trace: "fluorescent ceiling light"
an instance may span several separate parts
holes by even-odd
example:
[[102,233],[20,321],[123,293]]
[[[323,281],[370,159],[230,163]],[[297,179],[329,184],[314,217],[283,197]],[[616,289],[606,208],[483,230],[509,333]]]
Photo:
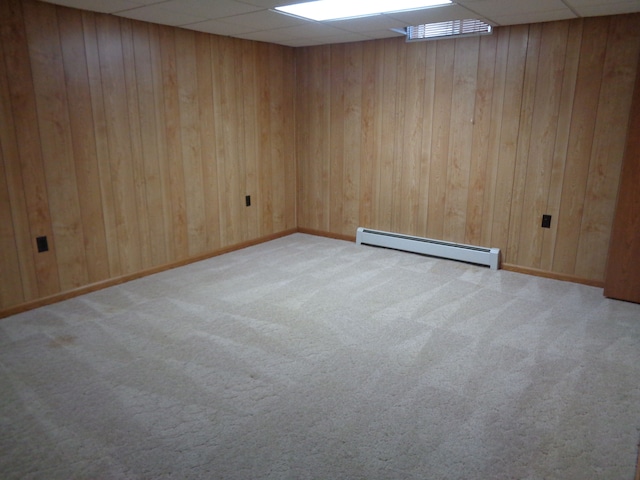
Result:
[[317,21],[332,20],[375,15],[383,13],[413,10],[445,5],[453,3],[450,0],[321,0],[278,7],[275,9],[281,12]]

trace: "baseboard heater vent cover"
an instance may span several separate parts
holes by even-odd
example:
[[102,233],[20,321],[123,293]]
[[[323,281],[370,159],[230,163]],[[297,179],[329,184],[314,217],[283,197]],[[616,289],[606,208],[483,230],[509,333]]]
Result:
[[358,245],[362,244],[389,248],[404,251],[488,266],[492,269],[499,269],[500,249],[496,248],[488,248],[454,243],[407,235],[363,228],[357,228],[356,242]]

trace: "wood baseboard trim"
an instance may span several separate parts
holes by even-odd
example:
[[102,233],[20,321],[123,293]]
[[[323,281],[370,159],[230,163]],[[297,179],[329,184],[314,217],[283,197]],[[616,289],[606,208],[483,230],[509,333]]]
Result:
[[329,238],[346,241],[355,242],[356,236],[347,235],[317,230],[306,228],[297,228],[297,232],[307,234]]
[[[519,266],[506,263],[501,264],[502,269],[519,273],[548,278],[602,288],[604,287],[604,281],[599,281],[587,279],[571,275],[556,273],[533,268]],[[355,242],[356,236],[346,235],[306,228],[298,228],[298,232],[313,235],[342,240]]]
[[[296,229],[291,229],[219,249],[208,253],[155,267],[131,274],[105,280],[53,295],[0,310],[0,319],[30,310],[55,303],[133,280],[221,255],[297,233],[301,233],[352,242],[356,239],[355,235],[347,235],[300,227]],[[581,278],[572,275],[560,274],[532,268],[503,263],[500,267],[505,270],[520,273],[576,283],[602,288],[604,287],[604,282]]]
[[520,273],[536,276],[586,285],[600,288],[604,288],[604,281],[593,280],[566,274],[562,274],[528,267],[524,267],[506,263],[501,264],[501,268],[505,270]]
[[[532,268],[519,266],[507,263],[504,263],[500,265],[502,269],[509,271],[547,278],[592,286],[600,288],[604,288],[604,281],[599,281],[587,279],[571,275],[563,274]],[[347,235],[300,227],[297,232],[341,240],[351,241],[355,242],[356,236]]]
[[191,257],[178,261],[158,266],[138,272],[114,278],[108,279],[42,298],[0,310],[0,319],[30,310],[73,298],[88,293],[96,291],[161,272],[218,256],[223,254],[228,253],[273,240],[296,233],[298,229],[291,229],[248,241],[239,243],[197,256]]

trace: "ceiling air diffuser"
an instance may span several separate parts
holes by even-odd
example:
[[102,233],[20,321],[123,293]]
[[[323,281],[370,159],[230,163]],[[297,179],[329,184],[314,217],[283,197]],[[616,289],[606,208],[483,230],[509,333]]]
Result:
[[487,35],[492,33],[492,26],[480,20],[474,19],[463,19],[461,20],[456,20],[405,27],[407,28],[400,32],[405,34],[407,42],[442,39],[445,38],[470,36]]

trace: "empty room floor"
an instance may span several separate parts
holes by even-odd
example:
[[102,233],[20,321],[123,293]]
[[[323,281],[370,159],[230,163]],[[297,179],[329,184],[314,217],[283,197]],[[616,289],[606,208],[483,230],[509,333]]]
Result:
[[640,423],[640,305],[606,299],[597,288],[302,234],[296,234],[0,320],[0,470],[3,478],[130,478],[311,479],[320,478],[383,479],[505,479],[634,478]]

